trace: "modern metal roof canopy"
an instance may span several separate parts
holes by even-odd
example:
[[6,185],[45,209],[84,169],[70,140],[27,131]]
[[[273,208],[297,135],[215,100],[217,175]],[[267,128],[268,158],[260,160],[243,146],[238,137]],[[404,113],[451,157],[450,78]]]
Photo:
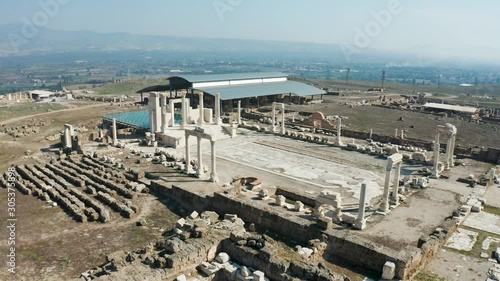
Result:
[[183,89],[191,89],[201,91],[213,95],[220,92],[222,100],[226,100],[283,94],[294,94],[300,96],[307,96],[326,93],[322,90],[317,88],[303,83],[288,80],[289,75],[281,72],[253,72],[251,73],[215,74],[195,75],[184,75],[167,77],[169,84],[153,86],[137,91],[140,93],[154,91],[169,91]]
[[294,81],[285,81],[283,82],[278,82],[255,84],[214,87],[208,87],[194,88],[197,90],[214,95],[217,93],[221,93],[221,100],[228,100],[272,95],[292,93],[299,96],[307,96],[320,94],[324,94],[325,92],[318,88]]

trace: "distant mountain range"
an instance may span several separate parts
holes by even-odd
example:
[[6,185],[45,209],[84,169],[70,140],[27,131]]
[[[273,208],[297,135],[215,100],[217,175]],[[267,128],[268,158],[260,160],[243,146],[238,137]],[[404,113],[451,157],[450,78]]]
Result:
[[[65,31],[42,28],[35,31],[26,29],[22,24],[5,24],[0,26],[0,57],[6,57],[20,55],[30,55],[48,53],[73,52],[96,52],[123,51],[127,50],[212,53],[267,54],[274,58],[292,57],[314,58],[322,61],[329,60],[339,62],[346,61],[345,45],[273,41],[201,38],[154,35],[140,35],[125,33],[102,33],[87,31]],[[399,54],[391,51],[382,51],[368,48],[362,49],[360,53],[351,55],[349,60],[392,63],[410,63],[421,64],[441,62],[445,60],[455,62],[462,59],[468,62],[474,62],[473,57],[477,55],[482,62],[490,62],[489,57],[493,50],[466,50],[472,55],[468,58],[461,58],[450,53],[446,54],[433,52],[432,44],[425,46],[420,46]]]

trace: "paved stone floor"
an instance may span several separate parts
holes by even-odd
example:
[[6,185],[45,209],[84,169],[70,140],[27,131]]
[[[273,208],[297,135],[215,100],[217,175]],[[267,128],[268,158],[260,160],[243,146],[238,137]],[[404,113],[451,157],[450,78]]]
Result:
[[466,226],[481,230],[500,235],[500,217],[496,215],[485,212],[478,213],[471,213],[465,221],[464,224]]
[[470,251],[473,247],[477,240],[478,233],[473,231],[467,230],[462,228],[458,228],[456,232],[449,238],[446,244],[446,247],[452,248],[458,250]]

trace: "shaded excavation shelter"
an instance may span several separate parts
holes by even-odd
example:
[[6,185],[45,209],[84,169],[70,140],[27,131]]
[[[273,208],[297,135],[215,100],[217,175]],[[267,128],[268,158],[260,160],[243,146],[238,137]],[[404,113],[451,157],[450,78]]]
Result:
[[316,95],[321,95],[326,94],[323,90],[300,82],[289,80],[288,74],[277,72],[255,72],[253,73],[213,74],[172,76],[166,79],[169,82],[164,85],[157,85],[145,88],[137,92],[141,95],[141,101],[148,102],[147,98],[143,93],[152,92],[166,92],[170,98],[177,98],[184,93],[190,101],[190,105],[194,108],[199,104],[199,96],[204,97],[204,104],[209,107],[214,108],[215,97],[216,93],[220,93],[222,111],[229,111],[236,107],[239,100],[243,107],[256,107],[273,104],[271,102],[280,102],[300,104]]

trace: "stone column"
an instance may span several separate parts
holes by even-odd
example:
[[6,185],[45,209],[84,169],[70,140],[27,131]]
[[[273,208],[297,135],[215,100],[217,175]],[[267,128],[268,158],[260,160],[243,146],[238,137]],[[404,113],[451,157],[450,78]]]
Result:
[[166,110],[167,102],[167,98],[166,93],[161,93],[160,97],[161,109],[161,132],[164,133],[168,130],[167,117],[167,108]]
[[454,165],[453,157],[454,153],[456,137],[456,134],[453,134],[452,139],[450,150],[450,167],[453,167]]
[[71,135],[72,129],[72,125],[68,124],[65,124],[64,127],[64,144],[65,148],[72,148],[72,133]]
[[370,132],[369,139],[372,139],[373,129],[370,129]]
[[216,170],[216,155],[215,140],[210,140],[211,142],[211,168],[210,181],[213,182],[218,182],[218,176]]
[[366,197],[366,184],[362,183],[361,187],[359,203],[358,216],[353,226],[353,227],[357,229],[362,230],[366,227],[365,211]]
[[197,138],[197,147],[198,163],[197,176],[200,177],[203,175],[203,171],[202,154],[202,147],[201,143],[202,139],[199,135]]
[[276,117],[275,111],[276,109],[276,105],[273,101],[272,106],[272,128],[273,132],[275,131]]
[[185,159],[186,163],[184,171],[186,174],[190,174],[191,172],[190,155],[189,137],[189,135],[186,134],[185,137],[185,152],[186,154]]
[[118,142],[117,139],[117,127],[116,120],[114,117],[112,120],[112,132],[113,146],[116,146]]
[[199,94],[199,106],[198,104],[199,113],[200,117],[199,115],[198,125],[201,126],[204,124],[204,94],[205,93],[201,92]]
[[238,110],[237,108],[238,113],[237,117],[237,121],[239,125],[242,123],[241,118],[241,100],[238,100]]
[[393,186],[393,190],[391,199],[393,203],[397,204],[398,202],[398,194],[399,182],[400,176],[401,162],[400,162],[396,164],[394,173]]
[[341,118],[337,118],[337,137],[335,143],[338,146],[342,146],[343,144],[343,143],[341,139],[341,134],[342,120]]
[[398,138],[398,129],[395,129],[395,138]]
[[215,111],[215,124],[218,125],[222,125],[221,112],[221,104],[220,93],[216,93],[215,96],[215,103],[214,107]]
[[9,94],[7,96],[8,101],[11,101],[12,100],[12,96],[13,95]]
[[402,128],[401,133],[401,139],[404,140],[404,132],[405,132]]
[[174,127],[175,125],[175,106],[173,100],[170,100],[170,106],[171,122],[171,126]]
[[160,97],[160,93],[155,93],[155,132],[161,132],[162,128],[162,124],[161,126],[162,120],[162,113]]
[[448,133],[447,143],[445,159],[445,165],[444,169],[447,170],[451,169],[450,168],[450,156],[452,143],[452,139],[453,137],[451,132]]
[[436,137],[434,143],[434,156],[433,163],[434,161],[432,174],[434,178],[438,178],[440,177],[440,173],[438,169],[440,149],[440,133],[438,130],[436,133]]
[[186,111],[187,111],[185,107],[186,105],[186,98],[184,92],[182,95],[181,112],[181,114],[182,118],[180,126],[181,129],[185,129],[186,121]]
[[150,110],[149,112],[150,114],[149,113],[150,117],[150,131],[153,135],[155,131],[154,124],[154,115],[153,111]]
[[390,182],[392,167],[386,167],[386,174],[384,184],[384,190],[382,198],[382,202],[379,209],[383,212],[387,212],[389,209],[389,194]]
[[282,111],[281,126],[281,134],[285,135],[285,108],[283,103],[282,106]]

